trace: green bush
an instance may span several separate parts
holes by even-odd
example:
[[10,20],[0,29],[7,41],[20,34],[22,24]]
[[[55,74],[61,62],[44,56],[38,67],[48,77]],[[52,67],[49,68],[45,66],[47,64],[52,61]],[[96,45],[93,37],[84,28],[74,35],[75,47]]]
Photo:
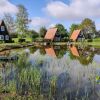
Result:
[[88,39],[88,42],[92,42],[92,39]]
[[26,39],[20,39],[17,41],[21,43],[26,41]]

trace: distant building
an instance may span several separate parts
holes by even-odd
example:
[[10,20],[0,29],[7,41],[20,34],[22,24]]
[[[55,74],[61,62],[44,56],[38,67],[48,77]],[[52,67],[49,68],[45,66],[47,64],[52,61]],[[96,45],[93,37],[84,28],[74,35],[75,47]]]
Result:
[[56,28],[52,28],[48,29],[48,30],[44,38],[45,41],[61,41],[61,36],[58,32],[58,29]]
[[8,42],[12,40],[11,39],[9,35],[9,33],[3,20],[1,21],[0,22],[0,41]]
[[74,30],[72,34],[71,35],[70,40],[75,41],[84,41],[85,38],[84,33],[82,30]]

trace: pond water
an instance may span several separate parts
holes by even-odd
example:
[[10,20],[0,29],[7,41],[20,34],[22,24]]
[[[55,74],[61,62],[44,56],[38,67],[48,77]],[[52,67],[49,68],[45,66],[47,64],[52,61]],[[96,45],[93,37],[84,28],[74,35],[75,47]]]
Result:
[[0,53],[0,57],[4,56],[5,57],[18,56],[18,59],[12,59],[0,60],[0,100],[95,100],[100,100],[100,49],[99,47],[87,46],[53,46],[45,47],[39,46],[41,47],[31,47],[22,49],[12,50],[1,52]]

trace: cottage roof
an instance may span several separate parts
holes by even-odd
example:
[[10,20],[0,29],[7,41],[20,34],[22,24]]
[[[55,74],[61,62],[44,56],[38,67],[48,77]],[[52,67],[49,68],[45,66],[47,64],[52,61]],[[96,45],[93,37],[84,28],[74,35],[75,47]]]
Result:
[[74,46],[70,47],[69,47],[71,51],[71,53],[75,56],[79,57],[79,53],[77,48]]
[[80,35],[81,30],[74,30],[70,38],[71,39],[74,41],[78,38],[79,33]]
[[57,28],[52,28],[48,29],[48,30],[44,38],[44,39],[53,40],[57,31]]
[[54,51],[53,47],[49,47],[51,48],[45,48],[46,54],[48,54],[50,56],[56,57],[55,51]]
[[2,20],[0,20],[0,27],[2,23]]

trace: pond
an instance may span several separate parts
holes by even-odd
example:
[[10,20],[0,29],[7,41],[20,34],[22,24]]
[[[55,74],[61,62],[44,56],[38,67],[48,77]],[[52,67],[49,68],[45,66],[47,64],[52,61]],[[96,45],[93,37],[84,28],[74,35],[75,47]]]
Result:
[[0,58],[0,100],[95,100],[100,100],[100,49],[99,47],[87,46],[81,46],[76,45],[78,46],[53,46],[45,47],[41,46],[37,47],[30,47],[22,49],[12,50],[11,50],[0,52],[0,57],[6,57],[10,58],[11,57],[16,56],[19,58],[17,59],[2,59]]

